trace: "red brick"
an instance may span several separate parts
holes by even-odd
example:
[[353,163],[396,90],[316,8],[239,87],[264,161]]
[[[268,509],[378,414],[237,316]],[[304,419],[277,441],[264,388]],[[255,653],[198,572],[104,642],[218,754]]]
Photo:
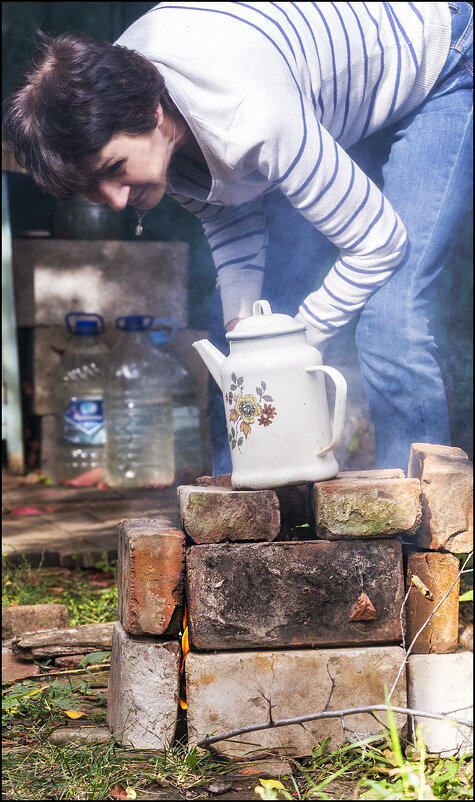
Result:
[[[417,633],[437,605],[445,595],[456,578],[459,571],[459,561],[454,555],[434,552],[409,554],[406,583],[410,590],[406,604],[406,645],[410,644]],[[412,650],[413,653],[422,654],[436,653],[441,654],[456,652],[458,645],[459,602],[459,592],[460,580],[458,580],[449,594],[417,639]],[[410,582],[413,575],[419,578],[433,596],[432,601]]]
[[183,532],[164,519],[154,520],[126,520],[119,523],[119,560],[118,571],[119,617],[123,627],[129,633],[138,635],[145,634],[161,635],[177,634],[181,627],[183,594],[185,537]]
[[340,480],[336,479],[314,484],[315,516],[318,536],[327,539],[371,538],[392,537],[403,534],[407,537],[413,537],[421,521],[420,484],[418,479],[393,478],[374,480],[370,479]]
[[420,548],[446,551],[454,553],[469,553],[473,548],[473,467],[466,454],[462,449],[422,443],[412,443],[407,476],[415,477],[421,480],[422,521],[417,536],[417,544]]
[[195,543],[199,544],[229,541],[269,541],[274,539],[280,531],[280,510],[277,494],[272,490],[229,490],[225,487],[184,485],[177,488],[180,512],[185,530]]

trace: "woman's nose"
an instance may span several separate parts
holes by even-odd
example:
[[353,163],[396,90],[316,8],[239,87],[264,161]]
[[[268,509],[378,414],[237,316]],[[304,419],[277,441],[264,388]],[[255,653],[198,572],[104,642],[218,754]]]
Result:
[[105,179],[99,183],[99,189],[104,199],[113,210],[119,211],[125,208],[127,204],[130,191],[130,186],[126,185],[119,185],[112,181]]

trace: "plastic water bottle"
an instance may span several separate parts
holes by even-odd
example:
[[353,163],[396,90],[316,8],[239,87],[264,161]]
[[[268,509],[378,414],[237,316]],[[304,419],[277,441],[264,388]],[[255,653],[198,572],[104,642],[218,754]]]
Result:
[[104,467],[106,436],[104,412],[104,398],[105,370],[109,349],[100,336],[104,331],[104,324],[101,316],[87,313],[69,313],[65,318],[67,329],[74,336],[66,347],[59,366],[56,393],[56,413],[57,427],[56,450],[56,468],[57,478],[65,480],[72,479],[90,470]]
[[178,328],[178,320],[162,318],[154,320],[153,324],[154,330],[149,335],[168,363],[172,381],[173,423],[175,467],[175,481],[183,482],[195,478],[203,472],[203,458],[199,408],[197,394],[193,378],[169,345],[173,339]]
[[106,482],[113,487],[135,487],[166,486],[173,483],[175,471],[173,439],[171,375],[167,361],[154,346],[147,332],[153,320],[152,316],[133,315],[116,318],[116,327],[123,332],[111,352],[107,376],[106,397],[107,435]]

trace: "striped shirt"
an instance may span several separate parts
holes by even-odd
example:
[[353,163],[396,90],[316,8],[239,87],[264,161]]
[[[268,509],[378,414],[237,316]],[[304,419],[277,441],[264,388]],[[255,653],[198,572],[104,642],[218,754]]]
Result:
[[279,189],[292,205],[339,249],[339,257],[318,289],[302,301],[299,311],[318,344],[332,335],[362,307],[371,294],[386,282],[404,256],[407,243],[404,225],[382,193],[346,153],[347,147],[408,114],[423,102],[443,68],[450,44],[451,20],[446,2],[177,2],[161,2],[130,26],[116,43],[138,51],[158,66],[172,98],[198,142],[205,161],[177,154],[169,166],[167,192],[200,219],[215,261],[225,321],[250,315],[252,302],[260,298],[266,255],[267,234],[263,195]]

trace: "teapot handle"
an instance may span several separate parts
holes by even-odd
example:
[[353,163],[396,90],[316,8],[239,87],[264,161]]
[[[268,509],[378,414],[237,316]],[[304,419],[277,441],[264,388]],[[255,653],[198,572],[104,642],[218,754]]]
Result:
[[308,373],[320,371],[327,374],[331,378],[335,385],[336,391],[334,406],[333,423],[331,429],[332,435],[330,444],[317,452],[316,456],[322,456],[334,449],[340,444],[342,438],[345,421],[347,390],[347,385],[346,381],[340,372],[334,368],[322,365],[311,366],[305,369]]
[[263,299],[253,302],[253,316],[258,315],[268,315],[272,314],[272,311],[269,302]]

